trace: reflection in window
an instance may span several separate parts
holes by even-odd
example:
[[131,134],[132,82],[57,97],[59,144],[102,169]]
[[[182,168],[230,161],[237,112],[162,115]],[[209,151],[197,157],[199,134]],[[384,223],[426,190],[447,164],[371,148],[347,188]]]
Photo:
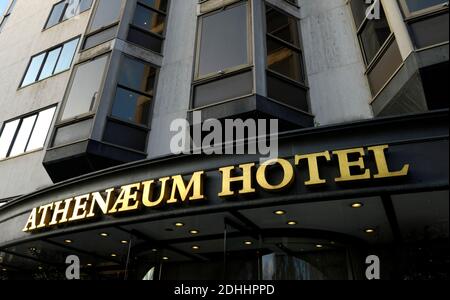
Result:
[[281,10],[266,4],[266,20],[267,30],[266,35],[267,57],[267,97],[300,110],[308,112],[309,108],[307,97],[306,77],[304,73],[303,62],[303,53],[301,47],[299,21]]
[[63,0],[63,1],[56,3],[53,7],[49,17],[45,26],[45,29],[49,28],[65,20],[69,19],[86,11],[89,10],[92,4],[93,0]]
[[56,107],[53,107],[42,111],[23,118],[8,122],[4,126],[0,136],[0,159],[15,156],[42,148],[44,145],[49,129],[52,122]]
[[389,37],[391,33],[390,28],[383,10],[382,9],[382,14],[380,19],[372,19],[367,21],[359,35],[365,56],[367,64],[371,63]]
[[99,0],[99,1],[93,20],[91,21],[90,30],[88,31],[92,32],[108,26],[113,23],[118,22],[121,10],[122,0]]
[[128,37],[128,41],[139,45],[156,52],[160,53],[162,50],[162,44],[164,37],[164,33],[166,18],[167,0],[156,0],[148,1],[139,0],[136,7],[135,12],[129,32]]
[[103,77],[108,59],[108,56],[102,56],[86,63],[76,66],[73,76],[72,83],[67,98],[62,119],[62,120],[66,120],[91,112],[93,109],[100,90]]
[[149,116],[156,76],[156,69],[149,64],[139,60],[124,56],[121,64],[120,75],[114,103],[112,113],[113,116],[122,120],[143,125],[149,125]]
[[84,49],[88,49],[96,46],[115,38],[117,33],[119,20],[121,12],[122,4],[122,0],[99,0],[93,17],[90,23],[87,37],[86,37],[82,47]]
[[199,46],[197,78],[203,77],[209,75],[216,74],[221,71],[226,71],[236,67],[248,65],[249,61],[248,56],[248,33],[247,2],[242,3],[242,4],[229,8],[201,17],[200,38],[200,44]]
[[428,9],[428,8],[439,7],[443,7],[444,4],[448,4],[449,0],[404,0],[405,3],[409,12],[412,13]]
[[21,86],[22,87],[47,78],[53,75],[70,69],[78,44],[79,38],[77,38],[63,44],[36,56],[32,58],[23,80]]

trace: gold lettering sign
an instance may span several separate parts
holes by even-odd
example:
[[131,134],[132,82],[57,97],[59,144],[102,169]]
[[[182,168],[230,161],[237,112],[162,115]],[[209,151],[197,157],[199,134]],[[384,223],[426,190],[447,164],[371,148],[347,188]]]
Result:
[[[320,168],[333,162],[338,164],[338,177],[334,179],[336,183],[347,182],[352,182],[364,180],[404,177],[408,175],[410,170],[410,164],[405,165],[399,170],[391,170],[386,155],[389,149],[388,144],[365,148],[360,148],[321,152],[303,155],[295,155],[293,163],[286,159],[279,158],[268,161],[258,166],[254,163],[245,164],[221,168],[217,171],[221,176],[221,191],[217,196],[225,198],[241,195],[255,195],[258,189],[270,192],[280,192],[285,190],[295,182],[297,174],[296,169],[304,169],[308,171],[308,178],[300,178],[306,187],[327,184],[327,180],[323,178]],[[103,191],[90,193],[34,208],[30,214],[23,231],[28,232],[69,223],[78,222],[100,216],[132,212],[144,208],[150,209],[180,203],[188,203],[206,200],[204,189],[206,176],[204,170],[193,173],[190,177],[179,175],[129,184],[123,186],[117,189],[111,188]],[[271,175],[272,167],[282,171],[280,182],[273,182]],[[370,170],[367,163],[370,158],[377,170]]]

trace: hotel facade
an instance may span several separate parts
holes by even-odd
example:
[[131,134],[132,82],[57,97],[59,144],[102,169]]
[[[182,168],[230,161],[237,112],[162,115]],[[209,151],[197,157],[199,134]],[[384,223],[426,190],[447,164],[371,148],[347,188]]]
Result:
[[[0,16],[0,279],[66,279],[67,257],[78,258],[82,279],[143,280],[366,280],[367,257],[378,257],[382,279],[449,279],[449,244],[448,77],[449,46],[448,1],[441,0],[31,0],[10,0]],[[266,162],[263,154],[175,154],[172,150],[174,120],[186,120],[193,131],[213,119],[223,124],[228,120],[263,120],[259,127],[278,119],[277,155]],[[240,141],[221,144],[220,149],[234,148]],[[242,142],[249,150],[255,141],[250,137]]]

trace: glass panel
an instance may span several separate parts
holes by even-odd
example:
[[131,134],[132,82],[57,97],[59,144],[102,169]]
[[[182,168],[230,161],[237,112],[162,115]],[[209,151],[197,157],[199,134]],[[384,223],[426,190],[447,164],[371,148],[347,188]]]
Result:
[[167,11],[167,7],[168,1],[166,0],[139,0],[139,2],[143,3],[151,7],[153,7],[157,9],[165,12]]
[[249,95],[253,93],[253,73],[251,72],[244,73],[232,76],[201,85],[195,87],[195,91],[194,106],[196,108],[200,107],[243,96]]
[[449,41],[449,17],[448,13],[421,19],[413,23],[411,23],[410,28],[415,44],[416,48],[423,48],[442,43]]
[[54,137],[53,146],[55,147],[69,144],[74,142],[88,139],[91,131],[93,119],[89,119],[83,121],[66,126],[58,128]]
[[50,126],[52,122],[56,107],[54,107],[40,112],[30,140],[27,147],[26,151],[32,151],[43,147],[49,130]]
[[88,49],[96,46],[113,39],[116,35],[117,30],[117,26],[115,26],[108,29],[99,32],[95,34],[91,35],[87,37],[84,43],[83,49]]
[[410,12],[415,12],[439,5],[443,5],[444,3],[448,3],[448,0],[405,0],[405,1]]
[[57,73],[70,69],[73,59],[76,50],[78,45],[79,39],[76,39],[64,44],[63,49],[54,73]]
[[139,30],[134,28],[130,28],[129,31],[127,40],[131,42],[158,53],[162,53],[162,39],[158,37],[152,35],[142,30]]
[[209,16],[203,17],[201,30],[202,30],[200,46],[199,65],[198,76],[202,76],[214,73],[238,66],[244,65],[248,65],[247,24],[247,4],[243,4]]
[[149,121],[149,117],[151,101],[152,99],[148,97],[120,88],[117,89],[117,90],[112,113],[113,116],[130,122],[137,123],[144,125],[148,125]]
[[103,27],[105,27],[118,21],[121,9],[122,0],[100,0],[96,10],[95,15],[91,24],[90,31],[91,32],[95,31]]
[[66,103],[64,113],[62,119],[66,120],[92,111],[96,101],[102,80],[108,58],[108,56],[103,56],[92,61],[79,65],[74,73],[74,78]]
[[285,41],[294,45],[299,46],[299,34],[297,20],[294,18],[284,14],[273,8],[267,5],[266,20],[267,18],[267,32]]
[[135,128],[125,125],[114,122],[108,122],[105,130],[104,137],[104,141],[117,145],[140,151],[145,151],[146,147],[148,131],[144,130]]
[[24,153],[32,130],[33,130],[33,126],[34,126],[37,115],[33,115],[23,120],[17,136],[14,142],[14,145],[11,151],[10,156],[15,156]]
[[58,48],[48,53],[44,66],[39,77],[39,81],[40,80],[50,77],[53,73],[57,61],[62,48]]
[[53,8],[47,23],[45,28],[48,28],[53,26],[59,23],[61,19],[61,17],[64,11],[64,9],[66,5],[66,1],[62,1],[62,2],[56,4]]
[[81,13],[85,11],[90,9],[92,5],[93,0],[81,0],[79,8],[80,13]]
[[69,19],[79,14],[79,8],[80,0],[68,0],[68,5],[63,18],[65,20]]
[[267,79],[267,85],[268,97],[275,100],[306,112],[308,112],[309,108],[307,100],[307,91],[300,87],[296,85],[285,80],[280,79],[275,76],[268,74]]
[[368,64],[374,59],[376,55],[391,33],[391,31],[385,15],[383,11],[382,15],[380,19],[369,20],[365,25],[363,30],[361,33],[361,40],[367,61]]
[[355,22],[357,28],[359,28],[365,19],[367,11],[371,4],[367,4],[366,5],[365,0],[351,0],[350,4]]
[[397,41],[394,40],[391,45],[387,48],[386,52],[381,56],[379,60],[371,71],[367,74],[373,96],[375,96],[383,87],[400,66],[403,62],[401,54],[398,46]]
[[137,5],[133,21],[133,24],[146,30],[160,35],[163,35],[165,23],[165,16],[148,9],[141,5]]
[[0,139],[0,159],[4,159],[7,155],[13,139],[17,130],[20,120],[16,120],[11,122],[6,123],[1,134]]
[[267,60],[268,64],[268,68],[292,79],[299,82],[303,82],[304,78],[302,74],[302,65],[301,61],[302,59],[300,53],[289,48],[285,46],[281,43],[274,39],[268,37],[267,44],[268,57]]
[[30,84],[36,81],[38,75],[41,68],[41,66],[45,57],[46,53],[43,53],[33,58],[27,70],[26,75],[22,83],[22,87]]
[[148,94],[153,95],[153,92],[156,75],[156,69],[145,63],[138,60],[134,59],[124,56],[122,61],[120,71],[119,84],[135,90],[143,92]]

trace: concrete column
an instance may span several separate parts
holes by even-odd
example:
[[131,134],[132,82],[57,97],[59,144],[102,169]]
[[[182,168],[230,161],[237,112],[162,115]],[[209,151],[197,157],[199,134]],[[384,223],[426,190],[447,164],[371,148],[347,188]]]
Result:
[[400,7],[397,1],[387,0],[381,0],[389,25],[395,36],[403,59],[404,60],[414,51],[414,47],[406,24],[404,21],[403,15]]

